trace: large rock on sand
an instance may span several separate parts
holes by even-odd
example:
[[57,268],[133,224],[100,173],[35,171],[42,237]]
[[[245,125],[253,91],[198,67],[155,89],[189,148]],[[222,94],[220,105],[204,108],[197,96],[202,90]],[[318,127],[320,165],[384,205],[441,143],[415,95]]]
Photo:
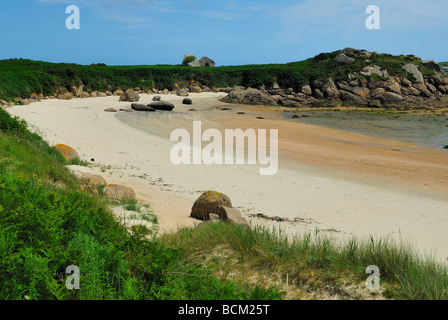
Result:
[[177,95],[180,96],[189,96],[189,94],[187,90],[185,89],[177,89],[176,92]]
[[217,209],[217,213],[216,213],[219,217],[219,219],[223,221],[241,225],[248,225],[248,223],[243,217],[240,211],[237,209],[219,205]]
[[106,181],[102,176],[89,173],[85,172],[76,172],[74,173],[77,178],[83,182],[93,185],[107,185]]
[[66,93],[59,94],[57,97],[57,99],[66,100],[71,100],[73,98],[73,94],[70,92],[64,92]]
[[110,184],[104,188],[104,194],[105,194],[107,198],[111,199],[120,200],[130,200],[135,199],[135,193],[133,189],[125,186],[113,184]]
[[140,97],[138,93],[131,89],[129,89],[121,95],[119,101],[134,102],[139,101]]
[[142,104],[138,103],[133,103],[131,106],[132,109],[138,111],[154,112],[157,110],[147,105]]
[[64,144],[59,144],[53,147],[60,152],[67,161],[70,161],[74,159],[79,159],[79,156],[75,149],[74,149],[71,147]]
[[172,111],[175,107],[173,103],[166,101],[156,101],[158,102],[154,102],[148,105],[148,107],[150,107],[156,110],[168,111]]
[[184,98],[182,103],[187,105],[191,105],[192,104],[192,100],[189,98]]
[[219,214],[219,206],[223,206],[225,207],[232,208],[232,204],[230,199],[227,195],[214,191],[206,191],[196,200],[192,208],[190,216],[197,219],[202,220],[209,220],[209,213]]

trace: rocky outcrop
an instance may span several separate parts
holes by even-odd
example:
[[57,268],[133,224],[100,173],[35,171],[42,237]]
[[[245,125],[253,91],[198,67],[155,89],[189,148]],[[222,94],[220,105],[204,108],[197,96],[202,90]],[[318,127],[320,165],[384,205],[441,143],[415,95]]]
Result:
[[277,105],[277,102],[268,94],[260,91],[256,89],[247,89],[245,90],[235,90],[229,93],[229,95],[221,100],[222,102],[239,104],[260,105]]
[[[277,105],[292,108],[297,108],[309,106],[318,106],[320,100],[327,100],[336,106],[339,101],[351,106],[387,107],[392,106],[403,108],[412,103],[415,107],[429,105],[425,101],[429,99],[433,101],[441,100],[448,92],[448,76],[444,73],[440,73],[440,66],[433,60],[416,63],[420,58],[411,55],[405,56],[393,56],[351,48],[347,48],[338,52],[316,56],[314,62],[319,63],[323,60],[333,59],[328,63],[348,64],[340,70],[354,69],[342,79],[343,75],[339,72],[336,76],[324,79],[311,76],[309,82],[293,88],[287,87],[288,83],[285,79],[275,79],[275,84],[268,88],[264,85],[260,85],[257,89],[247,88],[219,88],[213,92],[227,92],[228,96],[220,100],[227,103],[244,104]],[[394,73],[390,73],[385,66],[390,66]],[[357,65],[363,66],[356,71]]]
[[347,64],[351,64],[355,62],[355,59],[347,56],[345,53],[340,53],[335,59],[336,62],[339,62]]
[[417,82],[423,82],[424,80],[423,75],[415,64],[407,64],[402,67],[402,68],[408,72],[414,77]]
[[433,60],[426,60],[421,63],[427,68],[435,71],[439,73],[443,73],[444,72],[442,68],[438,63]]
[[381,67],[375,65],[373,66],[369,66],[365,67],[361,72],[360,70],[360,74],[367,76],[372,76],[370,75],[375,74],[381,77],[388,78],[389,78],[389,75],[387,70],[382,70]]

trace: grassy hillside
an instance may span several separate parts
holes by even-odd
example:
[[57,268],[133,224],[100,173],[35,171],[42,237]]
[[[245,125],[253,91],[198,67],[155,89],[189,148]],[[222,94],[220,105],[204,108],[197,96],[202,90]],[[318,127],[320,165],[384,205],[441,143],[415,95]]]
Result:
[[172,89],[176,83],[182,86],[187,86],[192,80],[207,87],[231,87],[235,86],[256,87],[263,85],[270,87],[276,82],[283,88],[298,88],[315,79],[320,79],[324,80],[331,76],[335,80],[346,80],[349,73],[355,73],[370,65],[376,65],[388,70],[390,75],[408,76],[401,66],[407,63],[417,64],[424,75],[431,75],[433,71],[424,67],[419,59],[412,56],[396,56],[374,53],[367,60],[357,60],[354,64],[346,65],[335,62],[334,59],[341,51],[330,53],[323,53],[313,58],[298,62],[283,64],[232,66],[227,66],[214,68],[206,67],[193,68],[189,67],[161,65],[155,66],[107,66],[100,64],[87,66],[72,64],[59,64],[19,59],[4,60],[0,62],[0,99],[10,100],[18,97],[27,98],[33,93],[41,93],[48,96],[52,95],[62,87],[66,89],[73,85],[84,85],[85,91],[100,91],[114,90],[118,87],[125,88],[134,88],[139,87],[143,89],[155,88],[160,89]]

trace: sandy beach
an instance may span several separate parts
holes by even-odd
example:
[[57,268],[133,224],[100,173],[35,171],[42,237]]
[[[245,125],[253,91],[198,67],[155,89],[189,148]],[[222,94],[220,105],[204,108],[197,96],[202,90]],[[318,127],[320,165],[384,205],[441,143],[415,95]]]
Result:
[[[182,98],[175,95],[162,95],[162,100],[171,101],[177,106],[172,112],[123,112],[113,113],[103,112],[107,108],[130,108],[130,102],[118,102],[118,97],[75,99],[67,101],[51,100],[11,108],[7,111],[26,120],[34,130],[52,145],[63,143],[75,148],[84,161],[94,160],[92,168],[75,167],[71,169],[101,174],[109,183],[118,183],[132,187],[140,200],[150,204],[153,211],[159,218],[161,232],[170,232],[181,226],[193,226],[199,222],[189,217],[191,206],[204,190],[214,190],[227,194],[250,223],[279,227],[289,235],[318,230],[322,234],[339,239],[373,236],[390,238],[412,244],[422,254],[431,254],[441,261],[448,262],[448,244],[446,232],[448,228],[448,151],[420,147],[413,143],[375,137],[284,119],[280,109],[225,104],[217,100],[226,94],[203,93],[190,95],[194,105],[182,105]],[[234,128],[279,129],[279,169],[277,175],[261,176],[257,165],[173,165],[170,160],[170,151],[175,143],[169,141],[171,132],[179,127],[190,131],[194,120],[201,120],[204,128],[215,128],[221,131]],[[254,217],[258,214],[284,218],[284,223]],[[140,103],[151,103],[154,95],[141,95]],[[232,109],[225,111],[219,110],[223,105]],[[265,119],[257,119],[261,114]]]

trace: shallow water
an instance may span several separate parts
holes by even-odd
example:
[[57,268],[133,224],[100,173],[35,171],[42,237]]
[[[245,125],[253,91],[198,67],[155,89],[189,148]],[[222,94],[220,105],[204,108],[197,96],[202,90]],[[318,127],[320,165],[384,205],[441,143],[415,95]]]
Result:
[[[318,110],[314,111],[300,111],[296,113],[302,117],[292,120],[306,123],[320,125],[377,137],[398,140],[413,143],[423,147],[427,147],[437,149],[441,149],[448,144],[448,115],[442,116],[437,116],[433,114],[417,114],[395,113],[370,112],[348,111],[339,111]],[[292,119],[294,113],[284,112],[284,119]]]

